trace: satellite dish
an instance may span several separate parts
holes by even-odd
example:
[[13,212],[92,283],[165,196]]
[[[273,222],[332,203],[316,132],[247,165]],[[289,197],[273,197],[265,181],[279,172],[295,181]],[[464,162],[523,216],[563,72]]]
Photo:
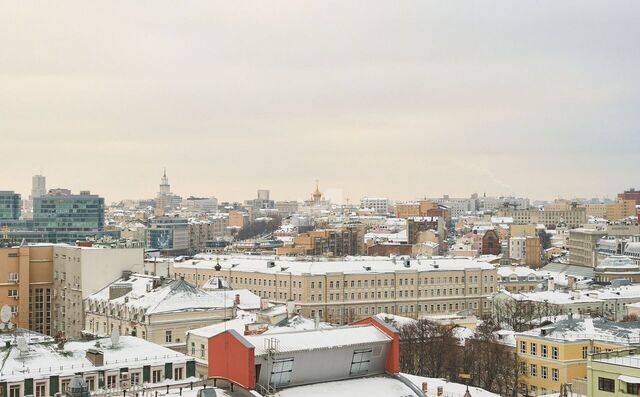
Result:
[[112,343],[112,346],[117,346],[119,342],[120,334],[118,329],[116,328],[115,327],[112,331],[110,338]]
[[25,337],[20,336],[20,337],[17,338],[17,346],[18,350],[22,353],[24,353],[28,352],[29,349],[27,341]]
[[4,304],[0,310],[0,320],[2,323],[6,323],[10,321],[12,317],[12,312],[10,306]]

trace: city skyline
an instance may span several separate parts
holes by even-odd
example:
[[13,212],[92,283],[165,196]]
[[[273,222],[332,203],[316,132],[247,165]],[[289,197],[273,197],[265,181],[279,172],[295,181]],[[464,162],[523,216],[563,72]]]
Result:
[[[524,195],[512,194],[497,194],[490,192],[469,192],[458,195],[454,195],[444,191],[439,194],[410,197],[395,197],[391,195],[364,195],[356,197],[350,197],[344,194],[344,190],[339,187],[324,187],[318,179],[314,181],[306,195],[302,194],[295,197],[282,196],[267,186],[257,186],[245,196],[234,199],[228,199],[222,194],[209,193],[196,194],[186,191],[177,191],[167,170],[163,168],[154,192],[138,197],[126,197],[111,199],[108,195],[81,184],[73,188],[50,182],[48,176],[41,173],[32,175],[46,178],[46,192],[58,189],[69,189],[72,194],[78,194],[82,191],[87,191],[104,198],[107,203],[114,203],[126,200],[139,200],[156,199],[165,176],[169,180],[170,192],[185,199],[189,197],[214,197],[221,202],[242,202],[257,196],[257,191],[265,189],[271,193],[271,198],[277,201],[295,201],[302,202],[310,199],[315,188],[319,186],[323,197],[335,204],[358,204],[362,198],[383,197],[396,202],[441,198],[447,196],[453,198],[469,198],[475,194],[480,198],[484,196],[491,197],[502,197],[525,198],[534,201],[546,201],[582,199],[586,200],[597,199],[614,201],[619,193],[636,188],[633,186],[602,196],[589,195],[581,197],[576,196],[543,198],[539,197],[528,197]],[[23,200],[30,199],[31,186],[26,193],[15,189],[4,189],[20,194]]]
[[27,196],[31,176],[40,168],[54,186],[93,190],[111,201],[127,198],[154,197],[161,169],[166,166],[177,194],[212,195],[234,201],[253,196],[258,187],[270,188],[278,198],[306,198],[318,178],[326,189],[341,189],[351,201],[367,195],[408,199],[436,195],[466,196],[473,192],[539,198],[609,196],[640,183],[634,168],[640,143],[638,105],[640,55],[632,38],[640,36],[640,27],[635,21],[640,5],[626,2],[504,2],[445,4],[438,2],[295,3],[265,4],[192,3],[188,7],[168,2],[126,4],[126,16],[118,2],[93,6],[74,1],[64,4],[3,4],[0,12],[0,36],[4,44],[0,62],[1,110],[6,171],[0,183]]

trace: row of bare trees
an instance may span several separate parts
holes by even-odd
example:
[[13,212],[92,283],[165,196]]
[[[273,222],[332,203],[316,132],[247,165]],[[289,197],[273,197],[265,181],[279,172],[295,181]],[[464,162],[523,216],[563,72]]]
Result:
[[505,396],[515,396],[516,387],[518,383],[517,362],[517,356],[512,348],[498,342],[496,334],[498,327],[490,318],[476,328],[476,335],[463,341],[456,337],[456,327],[451,325],[443,325],[427,320],[419,320],[399,327],[401,343],[400,365],[403,372],[427,377],[444,378],[454,381],[460,382],[459,375],[463,373],[471,374],[469,384]]

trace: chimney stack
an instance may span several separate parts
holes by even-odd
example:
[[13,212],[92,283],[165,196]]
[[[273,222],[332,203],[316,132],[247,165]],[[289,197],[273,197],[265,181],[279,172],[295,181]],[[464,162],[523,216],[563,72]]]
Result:
[[234,303],[237,307],[240,303],[240,295],[238,294],[235,295]]

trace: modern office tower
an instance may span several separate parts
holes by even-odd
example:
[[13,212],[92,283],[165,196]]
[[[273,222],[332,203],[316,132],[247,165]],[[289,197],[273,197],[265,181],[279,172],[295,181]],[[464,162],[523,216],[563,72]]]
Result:
[[0,220],[16,220],[20,218],[21,212],[21,195],[12,191],[0,191]]
[[187,218],[169,217],[158,217],[151,220],[150,226],[146,231],[146,240],[147,248],[160,250],[163,255],[183,255],[188,253],[189,247],[189,226]]
[[87,191],[82,191],[76,195],[72,194],[66,189],[51,190],[47,195],[34,199],[34,213],[33,226],[34,230],[54,234],[51,242],[74,242],[79,239],[83,240],[87,237],[92,236],[104,230],[104,199]]

